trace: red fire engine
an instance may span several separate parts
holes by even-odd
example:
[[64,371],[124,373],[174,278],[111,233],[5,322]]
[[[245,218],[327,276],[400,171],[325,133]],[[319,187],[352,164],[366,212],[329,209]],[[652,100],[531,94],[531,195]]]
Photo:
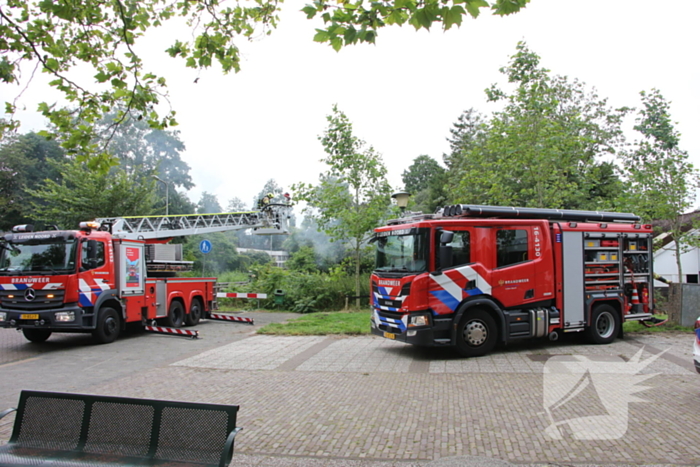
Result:
[[372,333],[383,337],[421,346],[454,346],[464,357],[487,354],[498,343],[506,344],[517,339],[548,337],[555,341],[561,333],[585,332],[593,343],[607,344],[622,334],[622,322],[652,320],[653,287],[651,226],[640,224],[638,216],[625,213],[464,205],[445,207],[441,214],[406,216],[375,230],[377,264],[371,278],[373,308]]
[[128,323],[140,323],[144,326],[157,320],[170,327],[177,328],[184,325],[194,326],[215,307],[215,278],[196,278],[174,277],[178,271],[190,269],[193,263],[182,260],[182,246],[166,243],[174,237],[242,229],[254,229],[257,234],[286,234],[291,207],[287,204],[267,204],[259,211],[233,213],[111,218],[81,223],[80,230],[56,230],[33,232],[30,226],[19,226],[0,240],[0,327],[21,329],[28,340],[42,343],[54,332],[91,333],[97,343],[113,342]]

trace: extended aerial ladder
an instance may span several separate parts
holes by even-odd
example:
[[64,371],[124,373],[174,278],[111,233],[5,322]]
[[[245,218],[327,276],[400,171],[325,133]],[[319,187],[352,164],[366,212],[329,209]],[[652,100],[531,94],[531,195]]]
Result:
[[105,218],[96,219],[100,230],[107,231],[115,238],[138,240],[144,240],[148,243],[164,243],[173,237],[194,235],[244,229],[253,229],[257,235],[289,234],[289,219],[291,215],[291,204],[269,204],[259,211],[252,211],[228,213],[154,216],[140,216]]
[[138,216],[107,218],[99,218],[95,221],[99,230],[107,231],[116,239],[146,241],[146,268],[151,276],[169,277],[178,272],[191,270],[193,262],[183,260],[182,244],[167,244],[173,237],[196,235],[253,228],[254,233],[260,235],[283,235],[289,233],[289,220],[292,208],[289,203],[271,203],[264,206],[261,210],[229,213],[153,216]]

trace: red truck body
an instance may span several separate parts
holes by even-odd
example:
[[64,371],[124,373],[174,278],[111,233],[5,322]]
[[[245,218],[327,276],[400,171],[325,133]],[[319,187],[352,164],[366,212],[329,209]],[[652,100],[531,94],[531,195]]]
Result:
[[630,214],[460,205],[447,209],[447,215],[420,215],[399,219],[376,230],[377,267],[371,278],[373,310],[372,334],[422,346],[455,346],[465,357],[488,353],[498,342],[507,343],[514,340],[549,336],[553,341],[562,332],[586,332],[594,343],[608,343],[620,335],[623,321],[652,319],[652,269],[651,226],[638,223],[639,218]]
[[215,278],[195,278],[175,277],[177,272],[189,269],[193,263],[182,260],[181,245],[167,244],[175,237],[245,229],[264,235],[287,234],[291,210],[290,196],[285,193],[283,203],[263,202],[260,209],[242,212],[181,215],[117,217],[81,223],[80,230],[57,230],[33,232],[33,226],[16,226],[12,232],[0,238],[0,327],[21,329],[28,340],[36,342],[43,342],[54,332],[75,332],[92,333],[94,340],[100,343],[112,342],[129,323],[151,324],[156,319],[168,327],[192,326],[216,308]]
[[100,342],[111,342],[128,323],[146,324],[158,319],[165,321],[168,326],[178,327],[184,323],[194,325],[210,310],[215,299],[214,288],[216,278],[147,277],[145,240],[114,239],[109,232],[89,229],[84,230],[14,233],[5,237],[13,246],[4,249],[0,280],[0,326],[22,329],[29,340],[43,341],[53,332],[90,332]]

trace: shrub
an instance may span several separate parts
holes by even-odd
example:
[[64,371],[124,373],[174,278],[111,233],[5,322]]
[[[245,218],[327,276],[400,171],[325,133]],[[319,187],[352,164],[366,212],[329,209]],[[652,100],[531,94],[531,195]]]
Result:
[[[236,284],[231,291],[266,293],[269,298],[264,302],[264,306],[271,308],[275,306],[274,297],[276,291],[281,290],[284,294],[282,309],[303,313],[330,310],[339,310],[344,308],[346,295],[354,296],[354,278],[348,275],[340,268],[335,268],[329,273],[290,271],[269,265],[258,265],[251,268],[254,277],[252,281],[246,284]],[[365,274],[360,278],[363,285],[362,295],[369,295],[369,274]],[[363,303],[368,303],[366,298]]]

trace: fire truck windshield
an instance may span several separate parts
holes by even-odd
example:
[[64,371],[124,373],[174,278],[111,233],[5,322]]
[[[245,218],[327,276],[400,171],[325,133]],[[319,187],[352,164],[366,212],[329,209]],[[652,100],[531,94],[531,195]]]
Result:
[[76,268],[76,241],[52,238],[46,241],[38,241],[18,243],[6,242],[0,244],[0,275],[56,274],[74,272]]
[[429,247],[429,229],[415,229],[381,232],[375,237],[376,249],[376,272],[418,273],[428,271]]

